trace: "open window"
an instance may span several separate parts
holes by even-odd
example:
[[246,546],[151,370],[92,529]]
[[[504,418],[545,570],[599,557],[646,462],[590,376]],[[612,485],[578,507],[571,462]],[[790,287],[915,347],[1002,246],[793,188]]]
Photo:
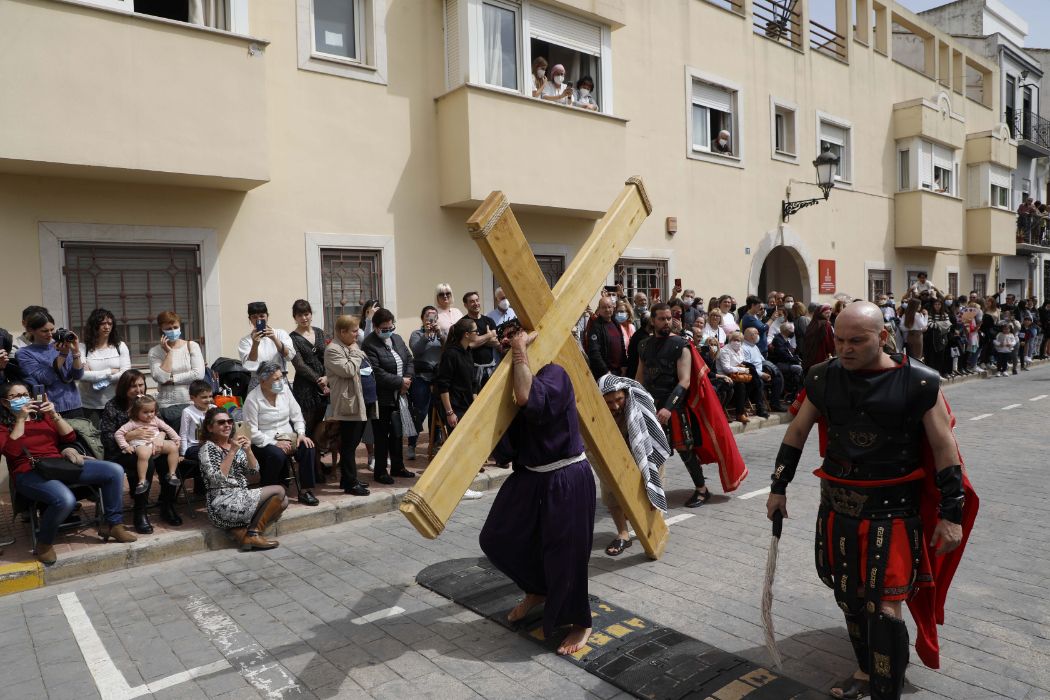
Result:
[[838,159],[838,163],[834,177],[836,181],[847,182],[852,182],[852,128],[848,123],[839,121],[826,117],[818,117],[818,155],[828,148]]
[[233,30],[232,16],[234,0],[84,0],[91,4],[165,19],[223,30]]
[[602,54],[602,26],[554,10],[540,4],[532,3],[528,7],[528,29],[530,53],[532,59],[543,56],[548,61],[548,73],[553,65],[562,64],[566,71],[566,81],[575,89],[584,77],[590,78],[594,86],[594,99],[601,111],[603,86],[601,58]]
[[[727,87],[694,78],[692,82],[691,109],[691,140],[692,150],[722,156],[734,156],[738,151],[736,136],[739,132],[736,122],[737,106],[737,92]],[[719,137],[722,132],[728,132],[728,137],[723,144]]]

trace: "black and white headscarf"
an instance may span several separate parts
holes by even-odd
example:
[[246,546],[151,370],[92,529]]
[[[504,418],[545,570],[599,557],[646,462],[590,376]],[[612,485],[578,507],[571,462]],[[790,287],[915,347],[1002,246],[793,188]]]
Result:
[[598,379],[599,388],[603,395],[616,391],[624,391],[626,396],[624,408],[628,433],[627,439],[628,445],[645,482],[647,495],[652,505],[663,513],[667,513],[667,502],[660,478],[660,466],[670,457],[671,453],[663,427],[658,422],[653,398],[639,383],[628,378],[607,374]]

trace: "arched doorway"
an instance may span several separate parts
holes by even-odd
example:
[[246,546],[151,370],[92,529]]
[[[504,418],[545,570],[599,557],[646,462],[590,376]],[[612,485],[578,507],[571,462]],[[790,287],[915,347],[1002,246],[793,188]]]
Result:
[[806,298],[805,294],[807,286],[804,282],[803,275],[805,270],[804,263],[794,249],[783,245],[779,245],[771,249],[762,264],[757,290],[757,294],[764,300],[770,291],[777,291],[792,295],[798,300],[802,300]]

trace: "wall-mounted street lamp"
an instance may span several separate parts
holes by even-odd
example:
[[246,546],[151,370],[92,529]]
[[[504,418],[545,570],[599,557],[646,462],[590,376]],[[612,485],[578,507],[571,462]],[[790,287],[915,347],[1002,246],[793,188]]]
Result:
[[[813,163],[816,170],[817,185],[823,193],[823,202],[827,200],[834,185],[834,178],[839,161],[838,156],[831,152],[830,146],[825,145],[824,149]],[[789,199],[782,202],[782,221],[787,222],[791,216],[803,208],[817,204],[822,200],[817,198],[793,202]],[[790,187],[787,195],[790,197]]]

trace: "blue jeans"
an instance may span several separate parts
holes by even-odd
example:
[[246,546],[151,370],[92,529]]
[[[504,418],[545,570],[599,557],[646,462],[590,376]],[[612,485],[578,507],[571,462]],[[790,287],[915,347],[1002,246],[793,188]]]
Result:
[[[414,423],[417,433],[422,432],[423,421],[428,419],[430,415],[432,402],[432,393],[431,382],[416,376],[413,380],[409,388],[408,396]],[[418,435],[407,439],[409,444],[414,447],[418,439]]]
[[[77,499],[69,487],[60,481],[43,479],[33,471],[16,475],[16,492],[27,498],[45,505],[37,538],[41,544],[53,544],[59,526],[73,511]],[[122,523],[124,469],[112,462],[88,459],[84,463],[80,483],[101,486],[106,521],[113,524]]]

